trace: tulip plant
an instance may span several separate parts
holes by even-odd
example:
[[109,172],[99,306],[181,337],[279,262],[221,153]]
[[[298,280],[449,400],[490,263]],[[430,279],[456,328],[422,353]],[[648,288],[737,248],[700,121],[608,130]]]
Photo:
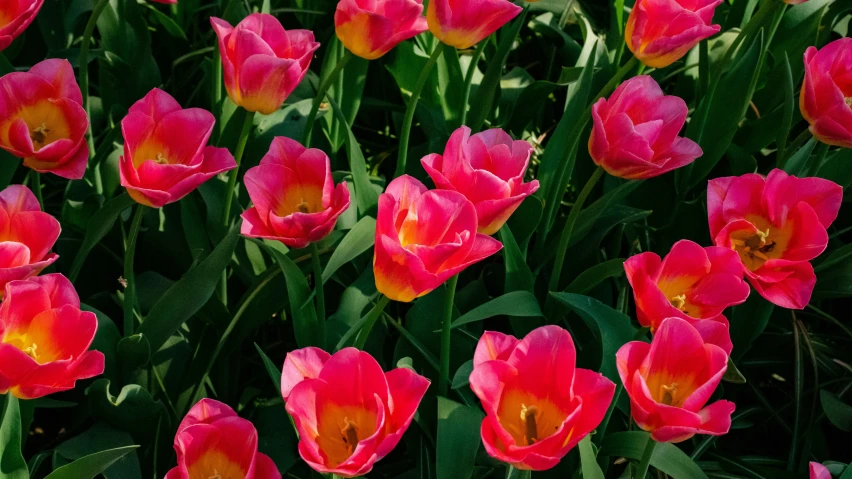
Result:
[[0,479],[340,479],[773,478],[852,479],[852,213],[843,198],[852,177],[852,1],[839,0],[2,0],[0,18]]

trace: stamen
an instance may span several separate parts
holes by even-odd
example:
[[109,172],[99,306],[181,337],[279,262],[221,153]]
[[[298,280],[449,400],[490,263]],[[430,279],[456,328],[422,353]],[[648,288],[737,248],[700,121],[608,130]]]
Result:
[[35,143],[43,144],[45,142],[47,135],[51,130],[47,128],[45,123],[42,123],[39,127],[35,128],[30,134],[31,140]]
[[671,405],[675,402],[677,393],[677,383],[673,383],[669,386],[665,385],[661,385],[661,402],[667,405]]
[[301,199],[301,202],[297,205],[297,209],[302,213],[309,213],[310,209],[308,203],[303,199]]
[[347,449],[350,455],[357,446],[359,442],[357,431],[357,424],[347,418],[344,418],[345,426],[341,429],[341,433],[344,441],[347,445]]
[[214,468],[213,475],[208,477],[208,479],[223,479],[221,475],[218,473],[217,469]]
[[845,97],[845,103],[848,105],[846,106],[852,107],[852,97]]
[[158,152],[156,158],[155,157],[155,162],[159,164],[168,164],[169,162],[167,158],[160,152]]
[[686,302],[686,298],[685,294],[681,294],[671,298],[670,303],[677,309],[683,311]]
[[539,413],[537,407],[533,406],[528,407],[522,403],[521,407],[520,418],[525,424],[525,437],[524,435],[525,445],[533,445],[537,440],[537,427],[536,418]]
[[33,343],[30,347],[25,348],[23,351],[24,352],[31,357],[36,360],[37,360],[39,356],[36,350],[37,350],[37,344]]

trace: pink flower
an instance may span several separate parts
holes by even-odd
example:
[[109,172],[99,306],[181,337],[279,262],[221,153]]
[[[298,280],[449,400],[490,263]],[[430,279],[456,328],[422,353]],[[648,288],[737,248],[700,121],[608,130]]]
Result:
[[228,405],[206,398],[195,404],[180,423],[174,442],[178,465],[167,473],[164,479],[228,478],[253,479],[281,479],[281,475],[272,460],[267,456],[258,452],[258,436],[255,428],[250,421],[239,417]]
[[727,368],[728,356],[722,348],[703,339],[700,333],[686,321],[678,318],[670,318],[663,321],[650,344],[639,341],[630,342],[621,347],[616,355],[616,362],[620,377],[630,398],[632,416],[639,427],[650,432],[653,439],[659,442],[681,442],[697,434],[722,435],[728,432],[735,406],[732,402],[721,400],[704,407],[721,380]]
[[0,7],[0,51],[6,49],[12,42],[16,38],[31,24],[42,7],[45,0],[5,0]]
[[293,418],[300,436],[299,454],[317,472],[335,474],[348,478],[365,475],[371,471],[375,463],[393,450],[408,427],[429,385],[428,380],[409,369],[399,367],[385,374],[373,356],[353,348],[346,348],[330,356],[322,350],[310,347],[288,353],[282,372],[282,395],[286,403],[286,409]]
[[688,109],[686,103],[679,97],[666,95],[652,77],[646,75],[632,78],[622,83],[608,99],[601,98],[592,106],[593,127],[589,142],[589,152],[595,163],[612,175],[628,179],[639,179],[655,177],[691,163],[703,153],[699,145],[689,139],[677,136],[687,119]]
[[681,58],[691,49],[701,41],[721,31],[720,25],[712,25],[715,9],[723,0],[636,0],[628,19],[625,29],[625,38],[627,46],[639,60],[649,67],[660,68],[668,66]]
[[168,4],[177,4],[178,2],[178,0],[149,0],[157,3]]
[[448,190],[427,190],[423,184],[410,176],[404,175],[393,180],[379,198],[374,259],[373,263],[376,285],[379,292],[396,301],[409,302],[430,292],[467,267],[499,251],[503,247],[500,242],[486,235],[479,233],[475,206],[460,193]]
[[825,250],[828,240],[827,228],[837,216],[842,199],[842,188],[833,182],[818,178],[797,178],[775,168],[766,178],[756,174],[712,179],[709,183],[707,196],[710,232],[716,246],[733,249],[739,254],[746,276],[754,287],[764,298],[782,307],[802,310],[809,302],[816,280],[813,268],[809,262]]
[[429,30],[442,42],[459,49],[466,49],[478,43],[496,31],[520,13],[523,9],[507,0],[429,0],[427,8],[427,21]]
[[226,89],[231,100],[248,111],[270,114],[280,108],[286,99],[307,73],[314,52],[320,45],[315,41],[313,33],[307,30],[294,30],[286,31],[275,17],[268,14],[254,13],[245,18],[235,28],[224,20],[214,17],[209,18],[218,37]]
[[574,343],[569,333],[558,326],[545,326],[533,330],[522,340],[498,332],[486,331],[480,339],[475,352],[473,371],[470,376],[471,389],[481,400],[486,413],[481,429],[482,440],[488,454],[519,469],[532,470],[545,470],[553,467],[582,439],[598,426],[603,419],[613,398],[615,385],[602,375],[591,370],[576,368]]
[[831,479],[831,475],[830,471],[826,467],[819,463],[815,462],[809,462],[809,479]]
[[72,66],[67,60],[49,59],[36,64],[27,72],[12,72],[0,78],[0,147],[17,157],[24,159],[24,165],[39,172],[50,172],[67,179],[81,179],[85,173],[89,152],[85,137],[90,122],[82,105],[82,94],[76,82]]
[[307,149],[296,141],[285,137],[275,137],[268,152],[262,159],[259,165],[250,169],[245,173],[244,182],[254,206],[246,210],[242,215],[243,220],[241,232],[244,236],[277,240],[293,248],[302,248],[327,236],[333,229],[337,219],[350,206],[350,195],[345,183],[333,184],[329,157],[319,149]]
[[816,138],[826,144],[852,149],[852,73],[852,38],[841,38],[830,43],[818,51],[815,47],[809,47],[804,54],[805,76],[800,96],[800,109],[803,116],[810,124],[810,130]]
[[81,311],[79,299],[70,281],[60,274],[51,274],[24,281],[13,281],[6,284],[4,301],[0,305],[0,395],[9,392],[20,399],[31,399],[74,388],[77,380],[90,378],[101,374],[104,369],[104,355],[98,351],[88,351],[97,329],[97,319],[94,313]]
[[478,232],[489,235],[496,233],[514,212],[524,199],[535,192],[539,186],[538,179],[524,184],[524,177],[533,148],[527,141],[513,139],[501,129],[492,129],[472,135],[469,127],[463,126],[453,133],[448,142],[443,155],[431,154],[424,157],[421,163],[438,188],[458,191],[474,204],[478,218]]
[[426,20],[422,15],[422,0],[341,0],[337,5],[334,19],[337,37],[355,55],[370,60],[381,57],[402,41],[409,39],[427,30]]
[[121,123],[125,143],[124,154],[120,159],[120,173],[121,185],[126,187],[131,197],[141,204],[158,208],[181,199],[201,184],[219,173],[232,169],[237,166],[233,157],[227,149],[206,146],[216,120],[210,112],[197,108],[183,109],[168,93],[154,88],[142,99],[135,103]]
[[60,223],[52,216],[41,211],[39,203],[31,191],[23,185],[11,185],[0,192],[0,288],[5,289],[6,284],[14,280],[23,280],[38,274],[57,259],[58,255],[50,252],[60,234],[61,228]]

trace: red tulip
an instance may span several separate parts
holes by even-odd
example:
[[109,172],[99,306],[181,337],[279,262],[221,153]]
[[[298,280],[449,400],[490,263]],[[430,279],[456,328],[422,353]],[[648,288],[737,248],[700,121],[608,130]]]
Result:
[[268,14],[254,13],[245,18],[235,28],[224,20],[214,17],[209,18],[218,37],[226,89],[231,100],[248,111],[270,114],[280,108],[286,99],[307,73],[314,52],[320,45],[315,41],[313,33],[307,30],[294,30],[286,31],[275,17]]
[[721,26],[712,24],[715,9],[723,0],[636,0],[628,19],[625,29],[625,38],[627,46],[639,60],[649,67],[660,68],[668,66],[681,58],[691,49],[701,41],[721,31]]
[[350,195],[345,183],[333,184],[329,157],[319,149],[307,149],[296,141],[285,137],[275,137],[268,152],[257,166],[248,170],[244,177],[244,182],[254,206],[246,210],[242,215],[243,220],[241,232],[244,236],[277,240],[293,248],[301,248],[325,238],[334,228],[337,218],[349,208]]
[[468,266],[498,252],[503,247],[500,242],[486,235],[479,233],[475,206],[458,192],[447,190],[427,190],[423,184],[410,176],[404,175],[392,181],[379,199],[374,258],[373,264],[377,289],[392,300],[409,302],[430,292]]
[[735,406],[732,402],[721,400],[704,407],[721,380],[727,368],[728,356],[722,348],[703,339],[700,333],[686,321],[678,318],[670,318],[663,321],[650,344],[639,341],[629,342],[620,348],[616,356],[616,362],[620,377],[630,398],[632,416],[640,428],[650,432],[653,439],[659,442],[681,442],[697,434],[722,435],[728,432]]
[[686,103],[679,97],[666,95],[651,76],[637,76],[622,83],[608,99],[602,98],[591,107],[594,123],[589,142],[589,152],[595,163],[612,175],[628,179],[640,179],[654,177],[691,163],[703,153],[700,146],[690,139],[677,136],[687,119],[688,109]]
[[815,462],[809,462],[809,479],[831,479],[832,477],[830,471],[826,467],[819,463]]
[[524,177],[533,148],[527,141],[513,139],[501,129],[492,129],[472,135],[469,127],[463,126],[452,133],[443,155],[431,154],[424,157],[421,163],[438,188],[458,191],[474,204],[478,218],[478,232],[490,235],[498,231],[526,197],[534,193],[539,187],[538,179],[524,184]]
[[739,254],[746,276],[754,287],[764,298],[782,307],[802,310],[809,302],[816,279],[810,262],[825,250],[828,240],[827,229],[837,216],[842,199],[842,188],[833,182],[818,178],[797,178],[775,168],[766,178],[756,174],[748,174],[738,177],[724,177],[710,180],[707,195],[710,231],[716,245],[735,250]]
[[233,157],[227,149],[206,146],[216,120],[210,112],[197,108],[183,109],[168,93],[154,88],[142,99],[135,103],[121,123],[125,143],[124,154],[120,159],[120,177],[122,186],[126,187],[131,197],[139,203],[157,208],[181,199],[201,184],[219,173],[233,169],[237,166]]
[[12,42],[16,38],[31,24],[42,7],[45,0],[6,0],[0,6],[0,51],[6,49]]
[[27,187],[20,185],[11,185],[0,192],[0,265],[0,288],[5,289],[6,284],[14,280],[22,280],[38,274],[57,259],[58,255],[50,252],[60,234],[61,228],[60,223],[52,216],[42,211],[39,203],[33,194]]
[[286,403],[286,409],[293,418],[300,436],[299,453],[309,466],[322,473],[336,474],[348,478],[365,475],[371,471],[375,462],[383,458],[397,445],[412,419],[429,385],[428,380],[409,369],[399,367],[385,374],[373,356],[353,348],[345,348],[331,356],[316,348],[306,348],[288,353],[282,371],[282,394]]
[[521,12],[522,8],[506,0],[468,0],[464,1],[450,0],[429,0],[427,8],[427,20],[429,31],[442,42],[459,49],[467,49],[483,40],[511,20]]
[[76,82],[72,66],[67,60],[49,59],[35,65],[27,72],[12,72],[0,78],[0,147],[17,157],[24,159],[24,165],[39,172],[49,172],[68,179],[81,179],[85,173],[89,152],[85,137],[89,123],[87,115],[82,105],[82,94]]
[[532,470],[545,470],[553,467],[582,439],[598,426],[605,416],[614,394],[615,385],[602,375],[591,370],[576,368],[574,343],[569,333],[558,326],[544,326],[534,330],[522,340],[497,332],[487,331],[480,339],[475,352],[473,371],[470,376],[470,387],[482,402],[487,415],[481,426],[482,441],[488,454],[519,469]]
[[251,422],[238,416],[228,405],[206,398],[195,404],[180,423],[174,442],[178,465],[167,473],[165,479],[229,478],[250,479],[278,479],[282,477],[272,460],[267,456],[258,452],[258,436],[255,428]]
[[427,30],[426,20],[422,15],[422,0],[341,0],[337,5],[334,18],[336,34],[345,47],[357,56],[370,60],[381,57],[399,43],[415,36]]
[[807,49],[804,56],[805,77],[800,96],[800,109],[803,116],[810,124],[810,130],[817,139],[827,144],[852,149],[852,73],[852,38],[841,38],[830,43],[818,51],[813,45]]
[[[627,278],[633,288],[638,320],[642,326],[649,327],[653,333],[667,317],[679,317],[691,323],[707,320],[721,323],[726,332],[728,327],[727,319],[721,314],[725,308],[744,302],[748,296],[750,289],[743,279],[742,265],[736,252],[726,248],[716,247],[703,248],[694,242],[683,239],[674,245],[663,261],[656,253],[647,252],[630,257],[624,265]],[[730,344],[723,347],[730,353]]]
[[91,378],[104,372],[104,355],[98,351],[88,351],[97,329],[98,323],[94,313],[80,310],[79,298],[70,281],[60,274],[50,274],[24,281],[12,281],[5,286],[5,297],[0,307],[0,395],[9,392],[20,399],[33,399],[57,392],[73,389],[77,380]]

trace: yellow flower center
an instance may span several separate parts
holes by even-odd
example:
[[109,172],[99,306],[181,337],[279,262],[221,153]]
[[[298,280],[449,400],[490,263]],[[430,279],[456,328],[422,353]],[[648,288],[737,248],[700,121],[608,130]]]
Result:
[[318,416],[316,436],[316,440],[320,449],[325,456],[329,467],[334,467],[346,461],[355,451],[360,441],[373,435],[377,425],[377,416],[375,412],[360,406],[353,405],[347,406],[339,406],[335,405],[324,409]]
[[217,448],[212,448],[203,453],[194,463],[188,465],[189,479],[244,479],[247,472],[240,464],[236,463],[221,450]]
[[319,212],[324,210],[322,200],[323,192],[321,187],[310,185],[302,185],[289,188],[283,195],[275,212],[278,216],[285,217],[297,212],[302,213],[312,213]]
[[678,387],[677,383],[672,383],[669,385],[660,385],[659,398],[660,396],[659,402],[660,402],[666,405],[675,405],[678,401]]
[[48,136],[51,130],[47,128],[46,124],[42,123],[39,127],[35,128],[30,131],[30,137],[36,150],[40,149],[44,146]]
[[744,238],[732,238],[731,242],[734,249],[741,255],[739,256],[748,258],[747,266],[755,264],[761,265],[770,259],[770,256],[775,249],[776,245],[775,241],[770,240],[770,229],[768,228],[764,231],[758,230],[757,232]]
[[677,309],[681,311],[686,312],[687,311],[686,304],[686,294],[681,294],[675,296],[670,299],[670,303]]
[[517,446],[530,446],[553,435],[559,430],[568,414],[547,398],[535,396],[521,390],[512,390],[504,394],[500,402],[497,413],[501,425],[513,438]]
[[159,164],[168,164],[169,162],[168,158],[164,156],[161,152],[158,152],[156,156],[154,161]]

